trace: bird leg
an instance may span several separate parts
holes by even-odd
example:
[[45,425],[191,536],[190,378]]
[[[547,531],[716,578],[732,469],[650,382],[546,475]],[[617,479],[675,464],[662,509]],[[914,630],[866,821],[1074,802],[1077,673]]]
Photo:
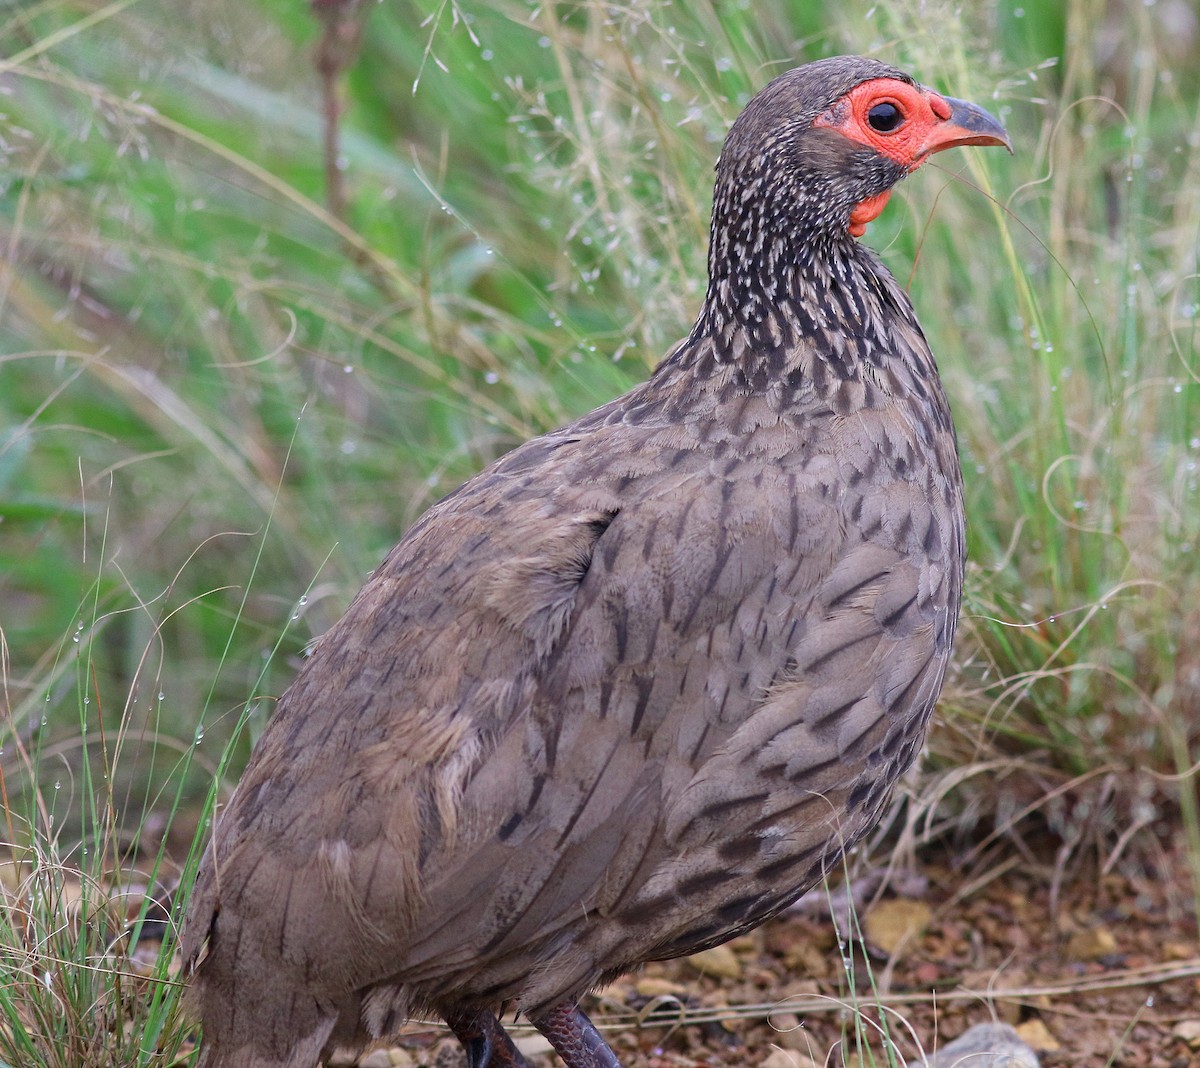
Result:
[[566,1001],[557,1005],[541,1016],[532,1020],[534,1025],[552,1045],[568,1068],[621,1068],[614,1053],[588,1018],[577,1006]]
[[448,1024],[467,1052],[468,1068],[528,1068],[528,1064],[494,1014],[485,1010],[474,1012],[464,1012],[449,1014],[446,1018]]

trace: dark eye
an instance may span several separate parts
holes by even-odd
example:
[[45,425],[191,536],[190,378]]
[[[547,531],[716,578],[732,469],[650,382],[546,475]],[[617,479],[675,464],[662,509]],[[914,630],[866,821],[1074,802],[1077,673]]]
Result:
[[904,116],[896,105],[890,102],[880,102],[869,109],[867,118],[870,125],[876,132],[891,133],[904,123]]

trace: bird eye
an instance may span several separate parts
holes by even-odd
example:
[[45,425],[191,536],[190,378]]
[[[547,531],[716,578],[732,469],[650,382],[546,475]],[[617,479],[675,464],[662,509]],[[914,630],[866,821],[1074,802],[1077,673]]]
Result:
[[877,132],[888,133],[895,131],[904,121],[904,116],[898,107],[890,102],[880,102],[869,109],[867,116],[868,124]]

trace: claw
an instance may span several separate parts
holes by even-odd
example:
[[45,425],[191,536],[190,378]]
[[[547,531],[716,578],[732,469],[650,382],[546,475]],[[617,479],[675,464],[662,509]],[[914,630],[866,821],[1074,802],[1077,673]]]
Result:
[[494,1014],[484,1010],[473,1012],[452,1013],[446,1016],[447,1023],[465,1049],[469,1068],[528,1068],[528,1064]]

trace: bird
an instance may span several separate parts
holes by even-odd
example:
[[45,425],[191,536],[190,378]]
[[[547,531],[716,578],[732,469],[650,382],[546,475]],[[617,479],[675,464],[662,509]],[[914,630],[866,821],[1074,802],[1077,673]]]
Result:
[[440,1017],[463,1044],[469,1068],[520,1068],[526,1063],[500,1020],[516,1013],[544,1034],[567,1068],[619,1068],[616,1056],[578,1004],[586,993],[647,962],[693,954],[759,926],[828,874],[883,814],[897,780],[919,754],[952,651],[966,563],[963,487],[951,414],[934,359],[908,296],[861,238],[897,183],[945,148],[1012,145],[1003,124],[980,106],[942,95],[875,58],[837,56],[794,68],[762,87],[730,127],[716,166],[706,292],[694,326],[640,385],[568,425],[523,443],[440,500],[413,524],[328,631],[280,699],[205,847],[181,927],[187,1008],[200,1022],[204,1068],[309,1068],[338,1050],[360,1051],[416,1018]]

